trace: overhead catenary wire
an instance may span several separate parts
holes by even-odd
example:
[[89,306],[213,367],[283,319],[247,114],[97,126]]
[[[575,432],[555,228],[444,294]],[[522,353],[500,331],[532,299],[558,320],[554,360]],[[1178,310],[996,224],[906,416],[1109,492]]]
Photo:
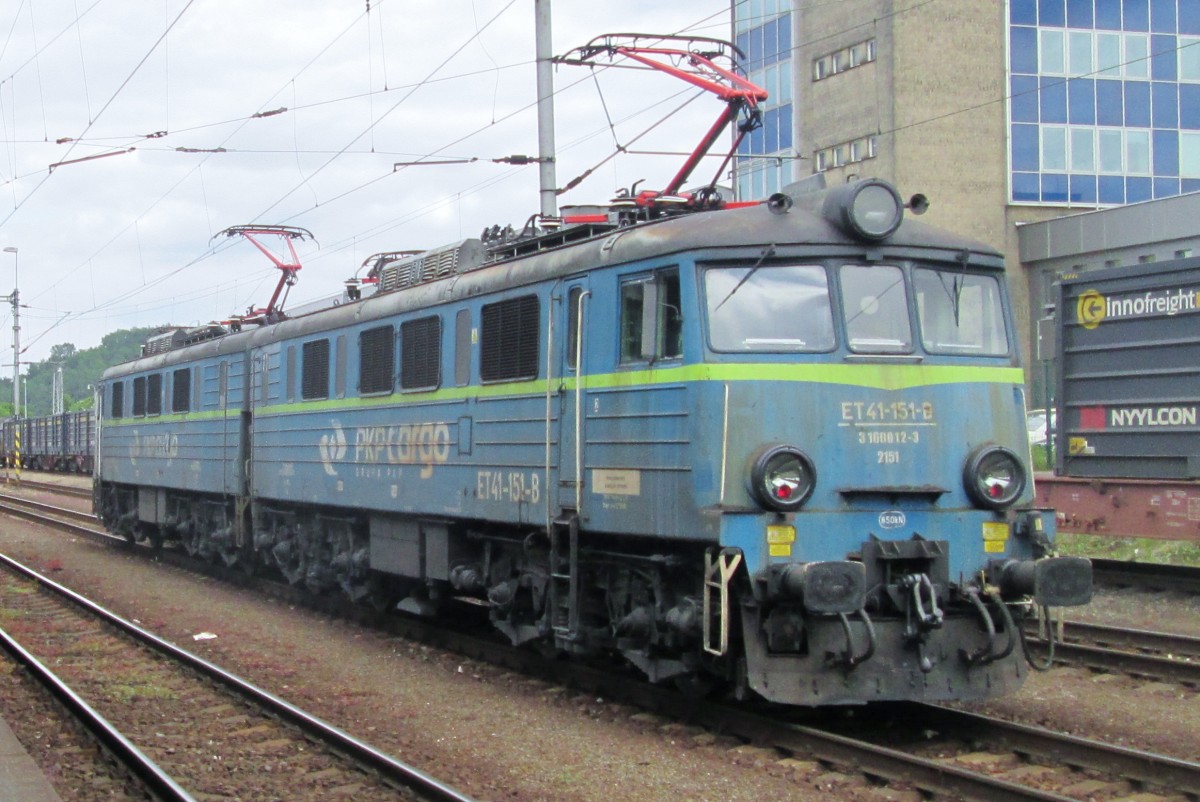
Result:
[[[94,118],[90,119],[84,130],[75,140],[82,138],[87,132],[112,104],[171,31],[196,0],[187,0],[185,5],[125,78],[97,113]],[[0,227],[9,221],[16,213],[53,175],[53,171],[47,171],[46,175],[33,188],[6,216],[0,219]],[[72,141],[60,163],[64,163],[75,148],[76,143]]]

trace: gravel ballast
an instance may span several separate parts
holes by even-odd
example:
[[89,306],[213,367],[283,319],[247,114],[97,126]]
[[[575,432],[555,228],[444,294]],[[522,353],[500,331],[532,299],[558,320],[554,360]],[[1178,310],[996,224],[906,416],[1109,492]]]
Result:
[[[90,542],[9,519],[0,523],[0,549],[170,640],[221,665],[479,799],[680,802],[700,800],[828,799],[821,772],[724,738],[404,640],[379,634]],[[1068,669],[1033,674],[1021,692],[974,709],[1085,736],[1192,760],[1200,759],[1200,696],[1180,687]],[[1200,603],[1191,597],[1120,592],[1102,595],[1081,618],[1200,635]],[[838,788],[839,799],[879,799],[878,790],[852,784]],[[198,633],[213,633],[217,638],[195,641]]]

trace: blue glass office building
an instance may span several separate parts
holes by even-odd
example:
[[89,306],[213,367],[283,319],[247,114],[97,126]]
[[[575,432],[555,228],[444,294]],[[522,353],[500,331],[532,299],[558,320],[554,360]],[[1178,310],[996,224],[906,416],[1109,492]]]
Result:
[[746,56],[745,67],[749,79],[768,91],[768,99],[762,107],[763,125],[741,141],[735,165],[738,197],[747,199],[767,197],[791,181],[794,131],[793,110],[793,54],[791,0],[743,0],[734,5],[735,43]]
[[1101,206],[1132,203],[1200,191],[1200,0],[1008,0],[1010,203]]

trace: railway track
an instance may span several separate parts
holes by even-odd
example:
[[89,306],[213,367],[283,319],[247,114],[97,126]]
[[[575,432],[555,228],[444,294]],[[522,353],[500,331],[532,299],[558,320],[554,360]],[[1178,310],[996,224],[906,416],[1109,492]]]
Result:
[[27,478],[17,481],[11,476],[0,477],[0,484],[10,487],[22,487],[28,489],[49,492],[74,497],[91,498],[92,492],[90,488],[60,483],[43,482]]
[[[1080,665],[1093,669],[1156,679],[1192,687],[1200,687],[1200,639],[1166,633],[1121,628],[1071,621],[1064,624],[1063,641],[1055,645],[1054,659],[1057,663]],[[90,514],[21,497],[0,495],[0,500],[6,507],[12,505],[9,511],[35,521],[41,521],[47,516],[71,531],[104,541],[125,543],[120,539],[97,528],[95,518]],[[303,603],[303,599],[288,589],[274,588],[274,595],[284,595],[290,603]],[[1034,634],[1029,643],[1041,654],[1046,655],[1046,644]],[[196,566],[184,559],[179,565],[195,570]]]
[[[10,656],[6,633],[0,630],[0,717],[27,750],[48,781],[52,777],[54,789],[66,800],[95,798],[119,802],[139,802],[149,798],[149,790],[87,730],[77,717],[66,711],[56,697],[47,691],[46,683],[53,681],[40,675],[41,666],[27,668]],[[4,787],[4,778],[0,775],[0,787]]]
[[[362,610],[325,601],[317,606],[324,612],[336,611],[397,634],[489,664],[505,667],[589,694],[629,705],[737,739],[774,762],[784,760],[822,777],[832,771],[858,782],[916,788],[924,795],[994,802],[1006,800],[1039,800],[1051,802],[1085,798],[1101,789],[1114,793],[1127,788],[1151,789],[1168,796],[1200,797],[1200,765],[996,719],[930,705],[874,706],[871,713],[890,711],[903,726],[872,725],[869,729],[831,721],[827,711],[807,722],[802,714],[747,710],[746,706],[702,701],[607,670],[544,658],[526,650],[515,650],[492,639],[451,632],[443,626],[395,616],[377,617]],[[267,592],[293,603],[299,598],[294,588],[267,582]],[[80,532],[88,527],[52,519],[42,522]],[[895,732],[922,734],[915,740],[895,742]],[[159,556],[175,563],[177,556],[167,549]],[[90,534],[108,539],[112,536],[90,528]],[[209,566],[208,573],[220,575],[228,572]],[[40,515],[25,508],[26,517]]]
[[[156,798],[182,801],[201,797],[276,798],[320,800],[352,790],[355,800],[426,800],[470,802],[464,795],[228,672],[165,641],[0,554],[0,612],[5,623],[3,644],[12,657],[32,672]],[[52,662],[59,676],[45,668]]]
[[1180,591],[1193,594],[1200,593],[1200,568],[1192,566],[1137,562],[1103,559],[1092,559],[1093,570],[1096,581],[1111,586],[1123,586],[1141,589],[1165,591]]
[[[1200,639],[1176,634],[1124,628],[1068,620],[1063,626],[1061,642],[1055,642],[1053,656],[1056,663],[1079,665],[1098,670],[1174,683],[1200,689]],[[1041,655],[1048,656],[1048,650],[1045,641],[1032,637],[1029,644]]]

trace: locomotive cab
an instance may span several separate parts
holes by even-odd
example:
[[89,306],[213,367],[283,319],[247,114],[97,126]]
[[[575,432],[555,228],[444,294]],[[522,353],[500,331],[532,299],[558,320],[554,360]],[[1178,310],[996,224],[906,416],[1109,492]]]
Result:
[[[722,551],[713,559],[716,567],[744,560],[750,580],[744,587],[738,624],[745,639],[744,684],[769,699],[798,704],[894,698],[965,698],[1016,686],[1021,680],[1019,621],[1039,607],[1082,605],[1091,599],[1091,563],[1053,553],[1053,514],[1035,509],[1023,421],[1023,386],[999,255],[903,224],[903,204],[892,186],[872,179],[814,195],[795,203],[841,233],[822,246],[773,246],[752,264],[717,264],[700,268],[709,345],[718,363],[754,362],[763,381],[727,388],[725,446],[743,454],[744,489],[722,501]],[[795,214],[786,198],[771,199],[774,214]],[[718,579],[730,573],[717,567],[708,574]]]

